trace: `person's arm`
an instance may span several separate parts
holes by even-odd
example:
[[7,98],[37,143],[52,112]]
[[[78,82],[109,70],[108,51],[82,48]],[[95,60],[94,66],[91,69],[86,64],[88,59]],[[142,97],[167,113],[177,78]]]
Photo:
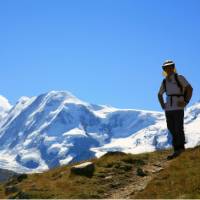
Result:
[[193,90],[192,86],[190,84],[186,86],[185,90],[186,94],[186,98],[185,100],[186,106],[190,101],[192,97],[193,91]]
[[160,89],[158,93],[158,99],[161,106],[164,111],[165,108],[165,103],[163,97],[163,95],[165,91],[163,84],[162,82]]
[[180,75],[180,79],[181,83],[183,86],[185,90],[186,96],[185,101],[185,105],[187,105],[190,101],[192,97],[193,91],[193,89],[191,85],[184,76]]
[[158,93],[158,99],[163,110],[165,109],[165,105],[163,97],[164,96]]

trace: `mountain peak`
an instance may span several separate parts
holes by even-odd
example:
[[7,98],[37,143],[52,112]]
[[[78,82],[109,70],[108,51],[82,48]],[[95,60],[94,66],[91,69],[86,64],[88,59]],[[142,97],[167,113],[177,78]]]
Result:
[[5,112],[11,109],[12,105],[9,103],[8,98],[7,100],[4,96],[0,95],[0,112]]
[[61,95],[66,96],[70,98],[71,97],[75,97],[71,92],[63,90],[57,91],[59,90],[52,90],[46,93],[46,95],[52,96],[57,95]]
[[68,91],[58,91],[52,90],[52,91],[45,93],[42,95],[46,98],[44,99],[62,101],[60,102],[67,103],[82,104],[86,105],[89,104],[79,99],[70,92]]

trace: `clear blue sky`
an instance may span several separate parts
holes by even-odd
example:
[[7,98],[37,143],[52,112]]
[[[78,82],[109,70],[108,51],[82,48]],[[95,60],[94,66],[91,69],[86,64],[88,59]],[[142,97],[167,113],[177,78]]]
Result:
[[200,101],[200,58],[200,0],[169,0],[165,1],[157,0],[35,0],[0,0],[0,7],[0,94],[5,95],[13,104],[21,96],[34,96],[52,90],[67,90],[83,100],[98,104],[106,104],[122,108],[133,108],[155,110],[160,110],[157,98],[157,93],[162,77],[161,66],[164,60],[171,59],[176,62],[179,73],[185,75],[194,87],[194,96],[192,102]]

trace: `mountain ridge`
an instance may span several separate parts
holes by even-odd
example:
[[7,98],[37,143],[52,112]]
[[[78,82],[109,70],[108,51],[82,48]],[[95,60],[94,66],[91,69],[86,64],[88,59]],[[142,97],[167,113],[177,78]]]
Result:
[[[91,104],[84,101],[80,100],[69,92],[63,91],[51,91],[35,97],[23,97],[19,99],[16,105],[12,106],[0,123],[0,168],[10,169],[20,173],[31,173],[44,171],[57,166],[89,159],[95,157],[99,157],[110,151],[122,151],[128,153],[137,153],[150,152],[171,147],[171,138],[166,129],[166,126],[164,113],[159,112],[131,109],[120,109],[109,106]],[[192,147],[199,144],[200,140],[198,129],[198,125],[200,109],[200,104],[197,103],[186,111],[186,131],[191,134],[187,134],[188,143],[187,147]]]

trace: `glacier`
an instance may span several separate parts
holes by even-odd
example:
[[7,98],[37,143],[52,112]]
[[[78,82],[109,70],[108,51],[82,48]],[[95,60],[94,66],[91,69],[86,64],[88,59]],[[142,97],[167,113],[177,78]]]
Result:
[[[166,128],[165,116],[163,112],[129,109],[121,109],[103,105],[97,105],[86,102],[79,99],[69,92],[65,91],[52,91],[33,97],[21,97],[15,105],[10,105],[6,97],[0,96],[0,168],[14,171],[20,173],[39,173],[58,166],[90,159],[94,157],[99,157],[110,151],[120,151],[134,154],[153,151],[170,148],[171,146],[171,137]],[[187,148],[196,146],[200,144],[200,133],[199,129],[200,119],[200,101],[185,110],[185,130],[186,134]]]

